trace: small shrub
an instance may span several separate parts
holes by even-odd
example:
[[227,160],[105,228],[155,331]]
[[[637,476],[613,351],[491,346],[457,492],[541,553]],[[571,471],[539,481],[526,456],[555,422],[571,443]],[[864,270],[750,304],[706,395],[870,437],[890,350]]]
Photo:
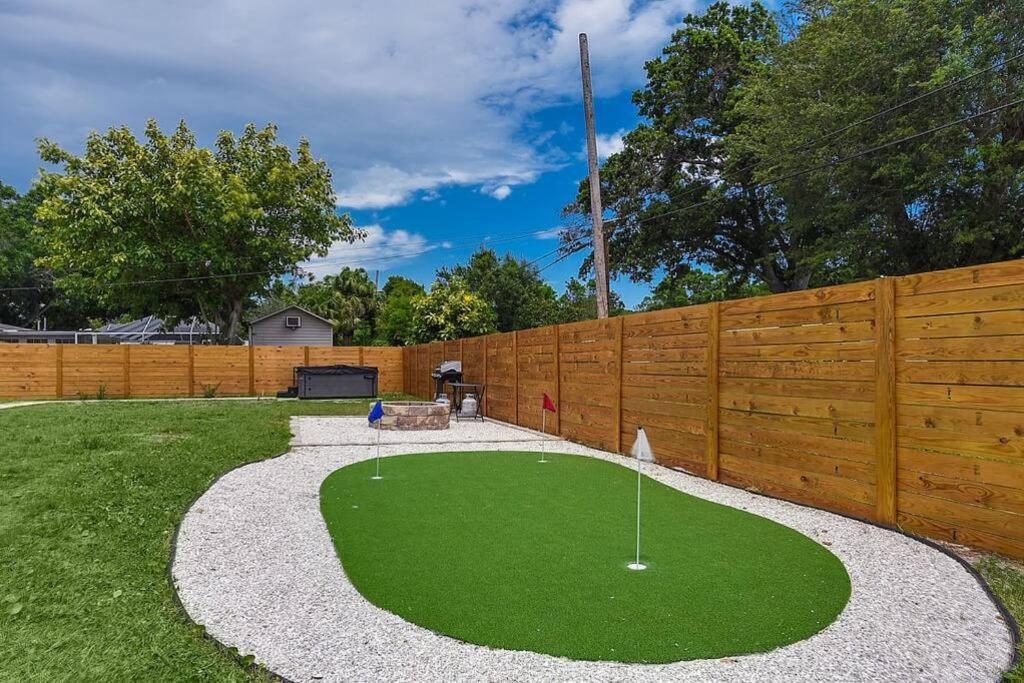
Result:
[[209,399],[213,398],[216,396],[219,389],[220,383],[213,385],[202,385],[203,393],[203,397]]
[[105,384],[101,383],[98,387],[96,396],[97,400],[102,400],[106,398],[106,391],[107,389]]

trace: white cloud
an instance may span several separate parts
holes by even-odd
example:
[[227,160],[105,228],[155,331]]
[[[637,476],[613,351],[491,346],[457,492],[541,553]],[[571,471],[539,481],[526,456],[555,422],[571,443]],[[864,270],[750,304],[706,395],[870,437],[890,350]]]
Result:
[[[612,133],[608,134],[602,134],[598,133],[595,137],[598,159],[602,162],[612,155],[621,151],[624,147],[624,136],[629,132],[624,127]],[[578,158],[586,160],[588,157],[588,153],[585,140]]]
[[304,271],[319,277],[338,273],[343,267],[362,268],[369,270],[387,270],[437,249],[447,249],[451,247],[451,242],[432,243],[422,235],[399,229],[389,230],[379,225],[360,226],[366,233],[366,240],[357,243],[337,242],[330,247],[327,255],[322,258],[315,258],[307,262],[299,264]]
[[534,235],[536,239],[546,240],[551,239],[559,239],[565,228],[560,226],[556,226],[545,230],[539,231]]
[[[0,177],[29,179],[38,165],[32,140],[43,135],[79,151],[86,131],[125,123],[137,131],[153,116],[168,130],[183,116],[209,145],[219,129],[239,130],[247,121],[280,123],[282,138],[292,145],[303,134],[332,168],[341,206],[363,209],[394,206],[451,185],[510,190],[565,162],[565,154],[552,147],[552,139],[527,127],[535,113],[550,105],[579,102],[578,32],[589,33],[596,94],[609,96],[642,83],[644,61],[656,55],[682,17],[698,0],[550,0],[539,6],[530,0],[460,1],[413,3],[402,0],[344,3],[315,0],[300,5],[267,1],[210,0],[202,3],[131,3],[102,0],[17,0],[0,5],[0,101],[0,130],[4,130]],[[570,153],[577,144],[566,135]]]
[[506,184],[502,184],[486,192],[490,195],[490,196],[500,201],[506,199],[513,192],[510,186]]

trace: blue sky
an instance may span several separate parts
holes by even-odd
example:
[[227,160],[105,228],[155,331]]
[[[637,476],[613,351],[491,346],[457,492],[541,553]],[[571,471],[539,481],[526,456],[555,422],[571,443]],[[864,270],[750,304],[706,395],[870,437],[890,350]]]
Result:
[[[573,198],[578,181],[586,174],[577,35],[582,30],[590,35],[601,151],[614,151],[621,135],[638,122],[629,94],[643,83],[643,62],[657,54],[688,11],[699,11],[705,3],[694,0],[571,0],[408,3],[397,0],[292,3],[220,0],[197,3],[149,3],[115,0],[0,0],[0,179],[24,191],[39,169],[33,139],[44,135],[78,152],[88,131],[125,123],[138,132],[150,116],[168,130],[184,117],[206,145],[220,129],[239,130],[247,121],[278,123],[282,140],[291,145],[304,135],[333,170],[340,208],[368,230],[368,240],[354,249],[339,243],[326,260],[309,265],[319,275],[349,265],[411,277],[429,285],[436,268],[466,260],[479,242],[558,227],[561,207]],[[496,250],[532,260],[558,246],[553,236],[494,243]],[[542,273],[556,289],[577,272],[581,257],[574,257]],[[630,306],[638,303],[649,287],[620,281],[612,285]]]

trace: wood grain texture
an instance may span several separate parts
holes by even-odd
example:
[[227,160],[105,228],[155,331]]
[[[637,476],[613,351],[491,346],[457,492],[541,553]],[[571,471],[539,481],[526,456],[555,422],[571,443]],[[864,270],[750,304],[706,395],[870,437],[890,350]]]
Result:
[[875,378],[876,395],[875,402],[876,498],[876,521],[888,525],[895,524],[897,511],[896,492],[896,453],[897,449],[896,418],[896,390],[895,367],[896,348],[895,327],[895,293],[893,280],[883,278],[876,281],[876,308],[875,331],[876,335]]
[[720,304],[715,303],[710,306],[707,346],[707,368],[706,372],[707,382],[705,426],[706,438],[706,475],[709,479],[717,480],[719,476],[720,439],[719,420],[720,381],[719,376],[719,353],[721,340],[720,317]]
[[707,305],[693,306],[396,349],[372,347],[295,348],[195,347],[186,351],[164,347],[0,345],[0,398],[96,395],[177,395],[269,393],[288,386],[294,365],[356,363],[379,367],[381,391],[405,391],[428,400],[433,392],[430,370],[444,359],[462,359],[465,379],[487,384],[484,407],[488,416],[539,429],[541,395],[548,392],[559,409],[548,428],[564,437],[608,450],[629,451],[638,425],[644,424],[659,463],[794,501],[902,527],[920,533],[1024,559],[1024,261],[1013,261]]

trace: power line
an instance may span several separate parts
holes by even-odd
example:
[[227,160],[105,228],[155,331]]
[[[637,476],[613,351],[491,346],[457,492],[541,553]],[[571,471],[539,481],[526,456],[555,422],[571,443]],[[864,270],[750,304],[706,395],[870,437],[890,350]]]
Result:
[[[876,120],[907,106],[946,91],[972,79],[1000,68],[1016,60],[1024,58],[1024,51],[1011,56],[1004,60],[935,88],[865,117],[854,121],[817,138],[785,149],[767,158],[756,161],[735,171],[737,175],[747,172],[770,162],[783,158],[785,155],[819,146],[861,125]],[[683,192],[680,198],[694,194],[700,187],[692,187]],[[699,184],[709,186],[713,181],[704,180]],[[608,222],[620,221],[623,217],[613,217]]]
[[[752,189],[761,189],[774,184],[848,161],[949,128],[992,113],[1024,103],[1024,97],[962,118],[879,145],[787,174],[770,179],[754,185]],[[632,224],[639,224],[658,219],[715,202],[718,199],[707,199],[689,205],[637,220]],[[607,222],[618,221],[625,217],[616,217]]]
[[[443,243],[420,250],[400,252],[355,261],[353,265],[360,266],[366,264],[379,263],[397,259],[411,258],[442,249],[483,244],[502,243],[547,234],[552,228],[548,228],[504,237],[467,240],[450,242],[447,246]],[[197,281],[261,275],[278,275],[283,274],[278,270],[264,270],[172,278],[164,278],[101,283],[91,285],[101,287],[142,285]],[[15,287],[0,288],[0,292],[41,291],[48,288],[40,286]],[[184,261],[182,262],[165,262],[160,265],[186,265],[194,262]],[[338,256],[337,261],[346,261],[348,256]],[[376,246],[366,245],[367,248],[380,248]],[[310,265],[315,266],[317,262],[311,260]],[[349,251],[357,251],[359,247],[354,247]],[[301,271],[309,269],[297,268]],[[78,273],[71,275],[82,275]]]

